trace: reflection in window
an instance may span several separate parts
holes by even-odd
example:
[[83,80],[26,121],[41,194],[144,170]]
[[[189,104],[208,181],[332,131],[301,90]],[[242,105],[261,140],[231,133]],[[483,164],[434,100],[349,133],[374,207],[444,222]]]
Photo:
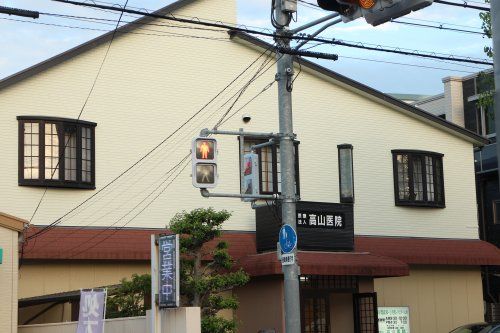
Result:
[[28,122],[23,125],[24,131],[24,179],[39,179],[39,123],[28,123]]
[[437,207],[444,207],[444,189],[443,176],[442,155],[436,153],[416,151],[393,151],[394,167],[395,190],[396,204],[401,205],[413,205]]
[[91,176],[92,168],[91,170],[92,154],[92,144],[91,129],[83,127],[82,130],[82,151],[81,149],[82,155],[82,182],[91,182],[92,177]]
[[56,124],[46,123],[45,126],[45,179],[59,179],[59,141],[58,132]]
[[73,181],[77,181],[77,151],[76,128],[72,127],[67,127],[65,131],[65,145],[64,143],[65,151],[65,165],[64,163],[65,171],[65,180]]

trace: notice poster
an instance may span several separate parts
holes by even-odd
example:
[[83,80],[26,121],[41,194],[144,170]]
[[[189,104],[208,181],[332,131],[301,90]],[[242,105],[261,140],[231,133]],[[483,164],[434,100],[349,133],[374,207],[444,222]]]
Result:
[[410,333],[409,307],[378,307],[378,313],[379,333]]

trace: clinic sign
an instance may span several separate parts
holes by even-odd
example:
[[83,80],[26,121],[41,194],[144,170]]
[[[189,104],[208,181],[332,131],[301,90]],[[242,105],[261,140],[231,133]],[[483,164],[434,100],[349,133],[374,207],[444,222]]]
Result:
[[409,307],[378,307],[378,313],[379,333],[410,333]]
[[159,252],[159,263],[158,272],[159,290],[158,294],[159,308],[175,308],[179,306],[180,293],[179,280],[179,235],[160,235],[158,240]]

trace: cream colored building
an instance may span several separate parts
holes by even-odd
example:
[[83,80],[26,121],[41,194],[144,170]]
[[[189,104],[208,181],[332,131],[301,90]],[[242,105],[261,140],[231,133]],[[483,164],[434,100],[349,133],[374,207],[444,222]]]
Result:
[[[242,34],[192,29],[185,24],[147,18],[119,29],[80,119],[76,120],[86,100],[111,39],[110,33],[0,81],[0,128],[3,159],[0,168],[0,210],[28,219],[46,187],[50,186],[33,221],[35,237],[28,241],[19,284],[23,324],[70,320],[76,289],[116,284],[123,277],[148,271],[149,234],[165,227],[176,212],[209,206],[234,213],[224,227],[234,255],[253,278],[249,286],[235,291],[240,299],[241,333],[269,329],[283,332],[282,287],[280,265],[274,252],[257,251],[255,231],[257,219],[249,204],[233,199],[204,199],[191,183],[190,170],[181,160],[189,153],[192,139],[204,128],[211,128],[222,120],[220,129],[268,132],[277,132],[277,95],[274,83],[274,56],[266,43]],[[299,141],[300,198],[305,202],[322,202],[336,207],[340,201],[338,144],[350,144],[353,148],[355,204],[342,205],[352,217],[352,248],[348,251],[300,252],[299,259],[303,276],[303,309],[323,304],[321,318],[311,318],[303,311],[304,333],[321,321],[323,332],[356,333],[356,321],[367,323],[374,318],[358,318],[352,310],[360,294],[376,292],[379,306],[409,306],[412,333],[439,333],[468,322],[482,320],[481,265],[500,264],[498,250],[478,240],[472,147],[484,145],[485,139],[462,128],[301,58],[294,71],[301,72],[294,84],[294,127]],[[181,0],[159,11],[181,17],[199,17],[207,20],[236,22],[236,2],[224,0]],[[215,191],[237,193],[239,186],[238,141],[235,137],[218,137],[219,184]],[[409,158],[432,158],[427,184],[399,179],[425,179],[403,170],[398,179],[398,166],[407,171]],[[257,77],[231,109],[240,90],[258,72]],[[272,167],[264,166],[266,179],[272,184]],[[58,227],[37,234],[43,227],[55,221]],[[241,115],[248,114],[252,120],[244,122]],[[64,150],[64,159],[57,159]]]
[[18,283],[19,279],[18,266],[18,247],[20,236],[29,222],[4,213],[0,213],[0,299],[2,300],[0,306],[0,332],[11,333],[17,332],[18,314]]

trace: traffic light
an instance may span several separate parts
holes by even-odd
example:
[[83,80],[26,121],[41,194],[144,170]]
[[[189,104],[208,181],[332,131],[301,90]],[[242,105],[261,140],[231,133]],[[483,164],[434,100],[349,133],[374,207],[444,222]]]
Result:
[[434,0],[317,0],[318,5],[325,10],[334,11],[338,12],[341,15],[344,22],[349,22],[363,16],[368,23],[374,26],[376,26],[389,21],[408,14],[413,11],[416,11],[432,4]]
[[216,139],[203,137],[198,137],[193,140],[192,147],[192,178],[193,186],[200,188],[212,188],[216,187],[218,178],[217,169],[217,143]]

